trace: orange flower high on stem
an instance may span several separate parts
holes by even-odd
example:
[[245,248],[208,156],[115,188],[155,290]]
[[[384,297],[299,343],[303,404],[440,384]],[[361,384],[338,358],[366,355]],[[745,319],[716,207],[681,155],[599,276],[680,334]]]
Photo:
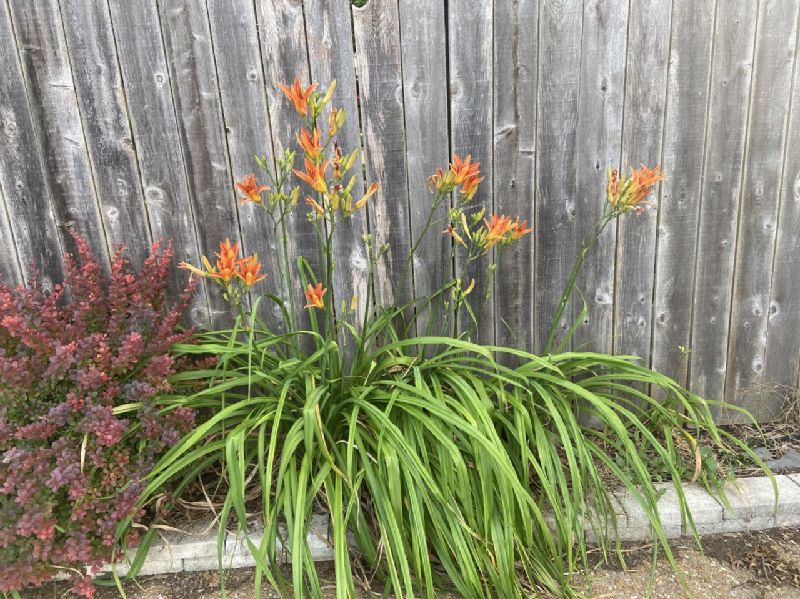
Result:
[[462,184],[460,192],[463,196],[465,203],[472,199],[478,190],[478,186],[484,179],[483,177],[479,177],[477,171],[475,173],[466,177]]
[[323,283],[317,283],[317,285],[308,284],[304,294],[308,303],[304,306],[307,308],[312,308],[324,309],[325,305],[324,304],[323,298],[327,291],[327,289],[323,287]]
[[313,83],[305,89],[303,89],[300,83],[299,77],[296,77],[294,82],[290,88],[282,84],[278,84],[281,89],[293,103],[296,111],[304,117],[308,115],[308,99],[316,88],[317,84]]
[[527,227],[527,221],[520,222],[517,218],[513,224],[513,230],[511,236],[511,241],[517,240],[523,236],[528,234],[532,232],[532,228]]
[[511,221],[511,218],[507,216],[499,216],[493,213],[489,220],[484,219],[486,236],[484,243],[484,247],[487,251],[496,244],[505,240],[508,233],[514,230],[514,226]]
[[630,178],[620,175],[616,169],[608,169],[607,200],[611,206],[612,210],[618,214],[622,214],[630,210],[640,213],[644,209],[645,201],[652,189],[659,181],[663,181],[665,177],[659,166],[651,169],[643,165],[637,169],[632,169]]
[[454,176],[456,185],[462,184],[470,177],[474,177],[478,175],[480,163],[476,162],[472,163],[472,159],[471,155],[467,155],[465,159],[462,160],[459,155],[454,154],[450,169]]
[[236,183],[236,187],[246,196],[240,199],[242,204],[248,201],[258,204],[262,204],[261,192],[271,189],[266,185],[257,185],[254,174],[249,175],[244,177],[242,181]]
[[238,243],[232,244],[228,238],[225,241],[220,243],[220,251],[215,254],[217,257],[216,267],[209,274],[210,277],[219,279],[227,283],[231,281],[237,274],[239,265],[237,259],[239,248]]
[[266,278],[266,274],[259,274],[261,265],[256,254],[239,260],[236,276],[249,288],[256,283]]
[[318,128],[313,128],[311,133],[304,128],[302,128],[300,133],[296,136],[299,144],[308,158],[314,162],[318,162],[322,155],[323,147],[320,138],[320,133]]
[[321,165],[316,165],[306,157],[305,162],[305,172],[294,169],[293,172],[301,179],[310,185],[316,191],[320,193],[328,193],[327,184],[325,178],[325,172],[330,162],[329,160],[324,161]]

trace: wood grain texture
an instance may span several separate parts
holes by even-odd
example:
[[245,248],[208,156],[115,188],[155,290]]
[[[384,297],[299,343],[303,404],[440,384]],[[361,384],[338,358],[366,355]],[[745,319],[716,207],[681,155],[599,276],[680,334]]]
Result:
[[50,200],[45,169],[37,142],[21,65],[19,59],[9,12],[5,3],[0,3],[0,108],[0,189],[5,200],[10,228],[14,235],[3,238],[3,252],[16,251],[24,280],[28,281],[33,267],[41,271],[43,283],[46,287],[63,280],[61,233],[58,229]]
[[121,75],[119,70],[108,5],[90,0],[63,0],[60,4],[63,23],[83,128],[94,177],[95,188],[101,207],[106,236],[110,246],[126,245],[126,255],[135,267],[140,267],[149,250],[151,237],[140,177],[137,156],[134,148]]
[[370,202],[370,228],[374,246],[388,245],[388,250],[382,256],[376,268],[375,292],[379,303],[385,306],[406,303],[411,299],[412,279],[408,274],[400,280],[411,244],[403,104],[403,77],[401,60],[399,15],[396,0],[372,0],[362,8],[353,7],[354,28],[367,179],[379,181],[381,187]]
[[[211,256],[222,240],[240,241],[240,236],[233,183],[229,170],[223,120],[207,15],[204,4],[168,0],[159,3],[159,8],[167,61],[187,177],[195,218],[198,224],[198,236],[201,253]],[[208,285],[210,321],[214,326],[231,321],[230,306],[222,297],[217,287]]]
[[[356,77],[353,58],[353,26],[349,0],[305,0],[306,32],[312,80],[326,87],[333,79],[338,83],[330,106],[345,109],[347,117],[344,128],[337,134],[337,141],[345,153],[360,147],[360,135],[358,117]],[[340,315],[347,314],[353,295],[360,299],[358,309],[349,322],[358,326],[363,322],[363,309],[368,292],[368,260],[362,237],[367,231],[367,210],[360,210],[338,224],[333,246],[335,295],[338,299],[337,311]],[[353,197],[357,200],[364,194],[363,178],[359,176],[352,190]],[[360,158],[352,173],[358,175],[362,162]],[[349,336],[343,334],[343,339],[346,343]]]
[[[493,70],[493,194],[495,211],[533,223],[535,215],[534,204],[536,104],[530,100],[536,95],[538,24],[537,3],[531,0],[522,1],[498,0],[494,6],[494,39],[505,41],[494,45]],[[495,292],[496,339],[498,344],[531,349],[533,344],[533,328],[530,316],[533,310],[534,294],[533,252],[534,240],[532,236],[526,236],[501,251],[498,258]]]
[[8,210],[2,190],[0,185],[0,240],[2,243],[2,251],[0,251],[0,283],[11,286],[15,286],[23,282],[22,271],[19,261],[11,227],[9,221]]
[[[575,258],[575,189],[576,185],[575,166],[579,84],[582,13],[582,6],[578,3],[561,0],[546,0],[540,3],[539,22],[539,73],[537,91],[537,126],[536,133],[537,161],[535,240],[535,275],[534,352],[543,351],[552,319]],[[571,311],[568,307],[559,324],[559,333],[564,334],[571,323]]]
[[781,188],[777,231],[772,269],[768,314],[767,335],[763,374],[764,382],[776,391],[766,399],[763,395],[760,401],[769,401],[779,410],[783,405],[783,397],[791,397],[796,391],[800,374],[800,296],[800,279],[797,275],[798,256],[800,256],[800,168],[800,115],[800,87],[798,83],[800,63],[795,57],[793,86]]
[[[588,0],[584,3],[576,144],[575,202],[576,206],[575,235],[576,251],[592,226],[601,216],[606,204],[605,192],[607,169],[611,167],[618,168],[620,160],[625,78],[625,53],[627,41],[628,0]],[[575,349],[611,352],[613,336],[614,259],[616,242],[616,222],[611,222],[593,250],[588,255],[577,285],[584,296],[588,310],[574,336],[572,344]],[[579,299],[573,302],[572,319],[579,318],[583,304]]]
[[[453,267],[450,259],[451,243],[449,236],[442,235],[449,205],[443,204],[433,217],[435,224],[431,226],[424,238],[420,239],[427,220],[433,198],[426,179],[438,168],[445,168],[450,160],[446,61],[442,59],[446,54],[445,2],[441,0],[421,3],[411,0],[399,0],[399,10],[402,45],[403,81],[403,107],[405,119],[406,147],[412,242],[419,245],[413,260],[414,293],[417,298],[430,295],[453,276]],[[418,333],[424,334],[432,317],[432,325],[442,322],[443,315],[435,310],[432,315],[428,313],[418,314]],[[439,328],[433,326],[432,331],[440,333]]]
[[[310,84],[310,77],[302,0],[256,0],[256,9],[272,135],[275,155],[280,155],[287,148],[296,148],[295,133],[301,125],[302,120],[278,86],[279,82],[288,85],[298,76],[304,87]],[[288,223],[290,261],[293,269],[298,256],[304,255],[308,260],[319,274],[319,266],[315,248],[317,242],[313,227],[307,219],[307,210],[302,205],[291,214]],[[306,311],[299,307],[299,326],[306,329],[310,326]],[[298,277],[297,298],[303,300],[302,289]],[[296,167],[302,166],[302,158],[297,158]]]
[[[144,195],[154,240],[172,241],[176,263],[182,261],[198,265],[200,254],[187,177],[170,84],[170,78],[164,49],[156,0],[147,0],[130,4],[121,0],[108,0],[120,68],[127,98],[132,131],[137,153]],[[208,302],[205,290],[200,289],[189,317],[193,324],[200,325],[208,322]],[[187,282],[187,275],[182,273],[171,278],[168,290],[171,297],[177,297]]]
[[[637,167],[641,164],[652,166],[662,163],[662,144],[671,12],[671,4],[660,0],[633,0],[630,6],[627,55],[621,168]],[[658,188],[655,188],[650,205],[640,214],[629,213],[619,220],[615,280],[615,312],[614,353],[640,356],[646,366],[650,363],[651,336],[658,202]]]
[[678,0],[674,5],[670,49],[666,112],[664,129],[663,166],[668,178],[662,183],[658,227],[658,248],[655,274],[652,367],[686,384],[688,357],[685,352],[690,346],[692,303],[702,172],[712,46],[714,30],[715,0]]
[[758,23],[749,119],[738,233],[737,239],[725,392],[726,401],[745,407],[757,417],[771,419],[779,416],[778,405],[768,396],[774,391],[762,385],[770,298],[770,280],[774,253],[786,129],[791,94],[798,12],[798,4],[790,0],[764,0],[759,7]]
[[[494,67],[493,44],[493,0],[465,0],[448,4],[448,43],[450,110],[450,132],[452,153],[462,156],[470,155],[481,164],[481,175],[485,178],[466,211],[469,215],[485,207],[487,218],[496,210],[493,201],[494,174],[493,129]],[[494,343],[495,327],[493,276],[488,272],[495,251],[467,266],[462,248],[457,246],[455,266],[456,276],[462,278],[462,287],[467,287],[474,278],[476,283],[474,292],[469,298],[478,321],[473,340],[485,343]],[[467,313],[463,310],[459,317],[460,327],[463,331],[471,326],[472,322]],[[483,294],[488,294],[486,301],[482,300]]]
[[[207,5],[225,132],[233,181],[239,181],[253,173],[260,184],[267,184],[265,173],[260,172],[255,161],[255,155],[272,157],[273,148],[256,16],[252,0],[208,0]],[[269,217],[261,206],[249,202],[239,205],[239,219],[244,253],[258,255],[262,261],[262,270],[268,278],[253,289],[253,299],[262,293],[279,293],[279,278],[276,274],[278,243]],[[279,306],[271,302],[263,301],[261,314],[274,331],[283,324]]]
[[718,400],[723,399],[726,371],[729,315],[742,173],[756,22],[756,5],[748,1],[737,1],[735,10],[717,10],[711,81],[711,97],[709,106],[697,251],[690,362],[690,384],[693,391],[709,399]]
[[72,236],[66,233],[66,228],[71,228],[85,239],[107,272],[110,266],[109,251],[95,189],[80,117],[58,3],[54,0],[32,3],[15,0],[9,4],[19,47],[21,62],[26,80],[32,116],[44,165],[54,213],[61,229],[65,232],[63,245],[73,253],[76,249]]

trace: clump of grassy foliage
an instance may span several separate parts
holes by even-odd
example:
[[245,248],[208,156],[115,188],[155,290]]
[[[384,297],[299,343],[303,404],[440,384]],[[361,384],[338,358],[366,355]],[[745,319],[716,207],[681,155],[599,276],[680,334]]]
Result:
[[[543,355],[474,343],[458,314],[470,316],[473,288],[454,276],[434,294],[405,305],[375,306],[367,296],[363,309],[336,309],[332,247],[338,224],[366,206],[377,185],[356,201],[346,171],[356,167],[356,153],[344,154],[334,140],[344,121],[344,111],[328,108],[332,89],[325,95],[296,83],[283,89],[306,122],[298,137],[305,159],[305,170],[294,170],[295,152],[287,151],[274,162],[257,160],[269,179],[269,189],[249,177],[238,186],[247,200],[267,210],[282,245],[277,269],[279,295],[265,295],[246,308],[244,302],[261,276],[257,257],[239,259],[236,245],[222,243],[216,263],[188,269],[219,286],[239,310],[232,329],[198,334],[194,343],[175,346],[178,355],[216,355],[216,368],[182,372],[172,382],[203,389],[166,397],[167,410],[186,406],[209,416],[159,460],[144,495],[152,499],[169,480],[185,485],[210,464],[222,464],[228,481],[221,517],[247,535],[250,487],[260,488],[261,538],[245,537],[257,564],[254,586],[258,596],[264,583],[296,597],[321,597],[320,582],[305,538],[314,512],[330,515],[338,598],[354,597],[354,560],[368,564],[395,597],[436,597],[437,589],[450,587],[466,598],[521,597],[544,590],[566,597],[576,596],[568,575],[588,561],[583,532],[588,525],[599,533],[603,553],[619,548],[607,540],[616,527],[610,496],[612,485],[623,487],[640,503],[652,526],[654,540],[674,565],[656,507],[658,496],[646,456],[655,456],[673,479],[687,525],[693,526],[679,480],[688,472],[710,489],[721,485],[714,468],[706,468],[696,440],[700,435],[711,444],[750,451],[715,426],[709,403],[663,375],[639,365],[635,357],[564,351],[566,339],[557,340],[554,323]],[[526,223],[469,207],[481,179],[478,164],[455,156],[449,169],[437,171],[430,180],[434,194],[425,234],[444,225],[464,263],[483,259],[530,233]],[[585,241],[552,322],[558,323],[570,299],[581,264],[608,222],[639,209],[661,177],[659,169],[640,168],[627,179],[610,170],[604,214]],[[285,221],[297,205],[301,188],[290,184],[293,172],[316,193],[305,198],[319,238],[319,276],[305,258],[290,266]],[[286,320],[278,331],[259,316],[265,303],[276,305]],[[305,288],[310,327],[301,327],[294,299],[301,288]],[[281,575],[278,546],[291,553],[291,580]],[[385,250],[366,238],[371,274]],[[661,388],[659,402],[643,390]]]

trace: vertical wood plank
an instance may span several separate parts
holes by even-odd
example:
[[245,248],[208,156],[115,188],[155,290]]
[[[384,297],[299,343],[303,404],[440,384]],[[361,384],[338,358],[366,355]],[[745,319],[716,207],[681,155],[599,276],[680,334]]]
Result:
[[[153,238],[157,240],[172,240],[176,260],[199,265],[199,252],[193,212],[170,85],[170,79],[164,50],[156,0],[129,3],[119,0],[110,0],[109,4],[115,41],[131,119],[131,126],[136,147],[146,205],[148,210]],[[204,290],[199,292],[189,318],[197,326],[208,322],[208,301]],[[169,293],[175,298],[186,284],[186,273],[180,273],[170,279]]]
[[[233,180],[238,181],[253,173],[260,184],[267,184],[266,175],[259,171],[254,156],[267,156],[271,159],[273,149],[256,17],[252,0],[208,0],[207,4],[224,124],[224,128]],[[252,203],[239,205],[239,218],[244,252],[258,254],[263,264],[262,269],[268,278],[255,289],[260,292],[279,293],[280,281],[277,275],[277,258],[278,246],[270,219],[262,208]],[[269,325],[277,330],[283,324],[279,306],[266,300],[260,305]]]
[[[621,169],[642,164],[653,166],[662,162],[662,142],[671,12],[671,3],[655,0],[633,0],[630,9],[627,56]],[[649,365],[651,352],[651,335],[658,201],[658,189],[655,189],[652,203],[640,214],[629,213],[619,220],[616,267],[615,296],[614,352],[622,354],[631,354],[641,357],[645,365]]]
[[763,373],[764,379],[780,393],[788,397],[797,390],[800,373],[800,279],[797,275],[798,261],[800,254],[800,158],[800,89],[798,81],[800,61],[795,57],[794,80],[790,109],[790,115],[784,160],[774,258],[772,268],[767,336]]
[[[300,125],[301,119],[278,86],[279,82],[288,85],[298,76],[304,87],[310,84],[310,77],[302,0],[255,0],[264,69],[270,121],[275,155],[279,155],[287,148],[296,148],[295,133]],[[317,242],[313,227],[308,221],[305,206],[301,204],[289,217],[288,223],[290,261],[293,269],[298,256],[304,255],[318,274],[319,268],[315,247]],[[310,324],[305,310],[301,310],[298,322],[300,327],[307,328]],[[302,307],[303,290],[298,277],[296,303]],[[302,158],[298,158],[296,167],[302,167]]]
[[782,400],[781,395],[762,385],[769,310],[769,287],[774,253],[785,139],[796,47],[798,4],[791,0],[765,0],[759,5],[758,26],[753,71],[752,93],[738,233],[737,237],[725,400],[749,409],[757,418],[769,420],[779,416]]
[[128,256],[135,267],[139,267],[148,254],[151,237],[138,168],[137,157],[133,145],[122,81],[118,65],[108,6],[89,0],[62,0],[61,5],[62,18],[83,127],[95,182],[95,191],[100,202],[106,235],[111,246],[125,244]]
[[[189,189],[192,198],[201,252],[210,256],[221,241],[229,237],[232,241],[240,241],[240,236],[233,184],[228,168],[227,150],[207,15],[204,4],[182,2],[178,0],[165,0],[159,6],[168,66]],[[230,308],[216,286],[207,286],[210,306],[210,322],[214,325],[230,322]]]
[[[451,145],[453,153],[463,157],[471,153],[474,160],[481,163],[481,174],[485,178],[466,212],[471,213],[485,206],[487,217],[493,212],[493,139],[493,4],[492,0],[464,0],[448,4],[448,41]],[[461,278],[465,288],[473,278],[476,282],[475,291],[469,298],[478,320],[475,340],[484,343],[494,343],[495,334],[493,279],[486,271],[493,258],[489,255],[466,266],[463,252],[459,247],[456,256],[456,276]],[[460,329],[465,330],[473,323],[465,312],[459,316]],[[483,293],[488,294],[487,301],[482,301]],[[497,43],[509,43],[509,40],[501,40]]]
[[[539,26],[539,72],[537,92],[537,136],[535,248],[535,271],[534,350],[538,353],[543,350],[552,319],[575,257],[575,162],[582,17],[582,6],[578,3],[561,0],[544,0],[540,3]],[[563,334],[571,323],[571,311],[566,309],[559,325],[559,333]]]
[[[32,267],[42,271],[44,285],[50,285],[63,279],[63,267],[60,235],[52,209],[45,171],[36,138],[21,66],[19,59],[10,17],[6,3],[0,2],[0,109],[0,189],[5,200],[16,249],[22,269],[23,279],[28,280]],[[10,237],[3,239],[9,248],[13,245]]]
[[[534,220],[535,134],[536,104],[531,100],[536,94],[538,25],[537,3],[533,1],[498,0],[495,4],[493,17],[494,53],[493,159],[494,207],[496,212],[525,220],[532,224]],[[498,261],[495,290],[496,339],[498,344],[530,349],[533,344],[531,314],[533,310],[533,237],[526,236],[501,251]]]
[[[452,277],[452,265],[450,260],[451,242],[449,237],[442,234],[449,206],[445,203],[433,217],[435,223],[420,242],[420,237],[427,221],[432,198],[426,179],[438,168],[446,168],[450,158],[448,132],[446,50],[445,2],[441,0],[421,3],[410,0],[399,0],[399,10],[402,45],[403,81],[403,105],[406,128],[406,143],[412,243],[419,243],[413,262],[414,294],[417,299],[431,294]],[[441,313],[418,314],[418,333],[425,334],[429,317],[441,322]],[[442,332],[436,327],[432,327],[435,334]]]
[[8,210],[2,190],[2,186],[0,186],[0,240],[2,244],[3,251],[0,251],[0,283],[11,286],[15,286],[22,283],[23,279],[17,251],[11,227],[9,223]]
[[[353,49],[353,26],[349,0],[305,0],[306,33],[310,62],[311,79],[325,86],[335,79],[338,85],[330,106],[345,109],[347,117],[344,128],[337,134],[337,140],[345,153],[360,147],[360,133],[358,124],[357,93]],[[368,261],[362,237],[367,231],[367,211],[361,210],[338,223],[333,247],[335,271],[334,282],[340,317],[347,313],[353,296],[358,298],[359,310],[350,321],[357,326],[363,322],[363,309],[367,295]],[[352,190],[353,197],[357,200],[364,194],[364,180],[359,176]],[[361,159],[352,173],[360,174]]]
[[399,15],[396,0],[370,0],[363,8],[353,7],[354,28],[367,178],[379,181],[381,188],[370,202],[370,229],[375,247],[388,244],[388,248],[377,265],[375,292],[379,303],[385,306],[405,303],[411,299],[411,276],[407,276],[400,280],[410,247],[409,210],[403,105],[403,77],[401,60]]
[[[625,58],[627,38],[628,0],[588,0],[584,3],[581,48],[581,59],[576,140],[576,175],[575,194],[576,210],[575,233],[576,250],[592,226],[600,217],[605,207],[605,186],[608,167],[617,167],[620,161],[625,79]],[[573,347],[577,349],[610,352],[612,348],[613,327],[614,259],[616,240],[616,223],[612,222],[587,257],[577,284],[584,296],[588,311],[573,337]],[[583,306],[582,302],[574,301],[572,315],[573,321],[578,317]]]
[[[26,80],[34,127],[37,132],[54,212],[60,227],[73,227],[87,242],[102,265],[107,269],[110,264],[108,247],[97,200],[70,67],[58,3],[52,0],[34,3],[15,0],[9,4],[20,51],[20,56]],[[64,245],[70,252],[77,249],[70,234],[64,234]]]
[[661,184],[661,207],[658,219],[658,246],[655,281],[652,368],[673,377],[682,384],[686,384],[688,357],[679,347],[689,348],[690,340],[695,258],[697,245],[696,234],[699,216],[703,158],[715,8],[715,0],[677,0],[674,5],[667,91],[663,157],[663,168],[667,175],[666,181]]
[[714,400],[723,399],[727,357],[728,329],[735,246],[751,78],[757,7],[755,3],[740,0],[732,3],[731,9],[720,7],[717,12],[711,80],[711,97],[709,106],[697,251],[689,378],[692,390],[702,396]]

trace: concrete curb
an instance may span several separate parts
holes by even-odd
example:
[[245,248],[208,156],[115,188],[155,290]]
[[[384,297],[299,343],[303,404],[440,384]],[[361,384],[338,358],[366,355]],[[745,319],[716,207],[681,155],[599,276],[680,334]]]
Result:
[[[776,476],[779,496],[776,511],[771,480],[766,477],[741,478],[726,485],[725,490],[733,511],[725,508],[719,501],[697,485],[685,485],[683,491],[699,535],[766,529],[776,527],[800,526],[800,474]],[[162,541],[154,543],[138,575],[217,570],[219,565],[217,551],[217,528],[202,530],[196,527],[184,533],[166,532]],[[623,541],[647,540],[651,536],[647,518],[634,499],[623,491],[614,495],[618,538]],[[659,483],[656,488],[664,491],[658,503],[660,516],[667,536],[673,538],[692,534],[682,522],[676,492],[672,483]],[[314,561],[332,561],[334,557],[326,516],[314,516],[308,536],[309,547]],[[225,536],[223,568],[243,568],[256,566],[243,535],[229,532]],[[287,551],[279,547],[278,554],[282,563],[291,561]],[[592,544],[597,538],[594,531],[586,529],[586,541]],[[261,537],[255,529],[247,535],[256,545]],[[124,575],[129,568],[125,563],[117,565],[117,574]]]

